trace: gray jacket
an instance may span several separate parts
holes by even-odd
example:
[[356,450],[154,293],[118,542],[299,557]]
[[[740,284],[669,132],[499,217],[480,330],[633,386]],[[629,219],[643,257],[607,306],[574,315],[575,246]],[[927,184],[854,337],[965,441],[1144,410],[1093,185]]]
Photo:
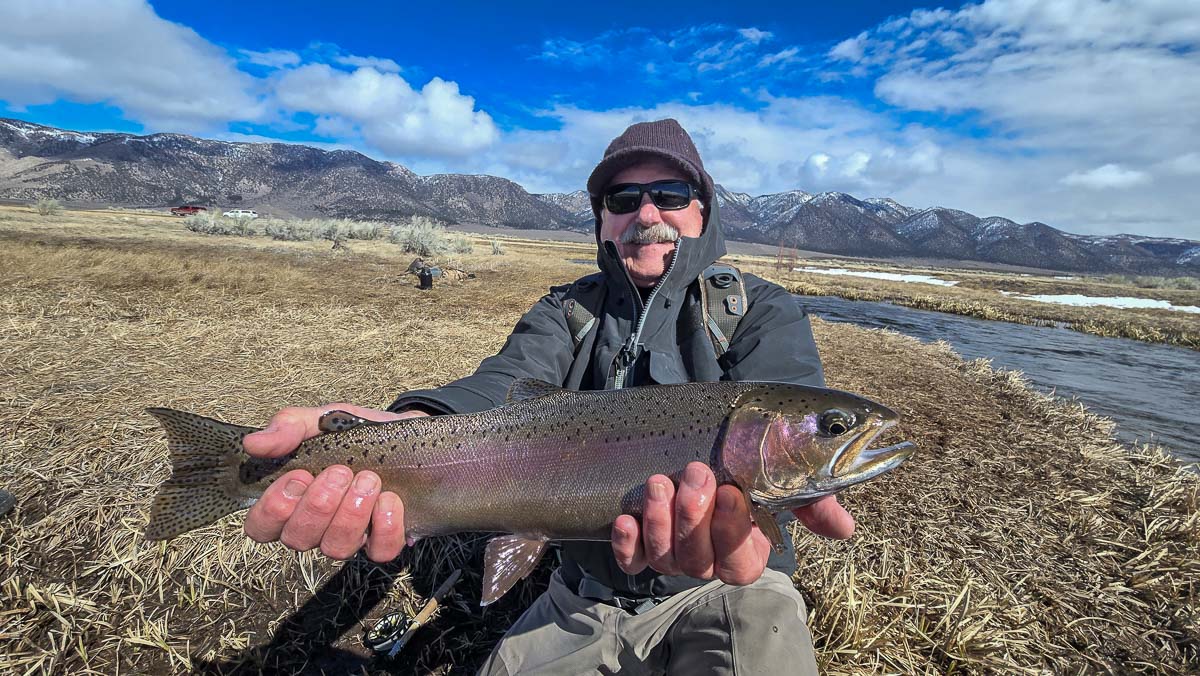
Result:
[[[535,378],[574,390],[610,389],[621,365],[629,367],[625,386],[723,380],[764,380],[823,386],[824,378],[807,315],[783,288],[752,275],[743,275],[749,303],[726,352],[718,359],[710,336],[699,319],[702,309],[698,278],[706,268],[727,252],[715,202],[700,238],[680,238],[675,261],[653,294],[645,301],[628,276],[612,242],[598,243],[597,260],[606,289],[600,308],[590,308],[598,320],[575,352],[563,305],[571,286],[552,287],[519,321],[499,353],[484,360],[474,374],[435,389],[411,391],[399,397],[388,409],[395,411],[418,406],[434,413],[471,413],[502,405],[509,386],[516,378]],[[667,595],[703,582],[694,578],[662,576],[649,569],[637,577],[624,574],[616,565],[609,543],[567,542],[562,545],[563,577],[571,586],[587,576],[625,596]],[[795,569],[795,559],[789,543],[783,555],[773,555],[769,566],[790,575]],[[639,340],[631,340],[644,313]]]

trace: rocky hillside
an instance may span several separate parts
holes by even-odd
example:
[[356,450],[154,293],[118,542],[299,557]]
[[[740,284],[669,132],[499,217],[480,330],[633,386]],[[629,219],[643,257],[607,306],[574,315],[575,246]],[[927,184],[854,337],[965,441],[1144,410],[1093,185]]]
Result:
[[179,135],[84,134],[0,118],[0,198],[30,200],[49,196],[70,202],[142,206],[166,206],[191,203],[228,207],[245,206],[262,212],[291,216],[327,215],[380,219],[425,215],[452,222],[475,222],[522,228],[569,228],[577,222],[571,215],[532,196],[513,181],[491,176],[443,175],[419,176],[396,163],[376,161],[352,150],[327,151],[296,144],[220,142]]
[[[327,151],[295,144],[221,142],[174,134],[147,135],[82,133],[0,118],[0,199],[33,200],[47,196],[74,203],[161,207],[190,203],[253,208],[261,212],[286,216],[328,215],[382,220],[422,214],[446,221],[538,229],[567,229],[591,232],[593,217],[586,192],[532,195],[512,181],[495,176],[450,174],[419,176],[397,163],[377,161],[351,150]],[[981,218],[963,211],[937,207],[921,210],[884,198],[859,199],[840,192],[812,194],[797,190],[758,196],[717,188],[722,218],[731,239],[863,257],[907,257],[982,261],[1078,272],[1124,272],[1141,274],[1200,275],[1200,241],[1121,235],[1102,237],[1068,234],[1040,222],[1022,224],[1000,217]]]

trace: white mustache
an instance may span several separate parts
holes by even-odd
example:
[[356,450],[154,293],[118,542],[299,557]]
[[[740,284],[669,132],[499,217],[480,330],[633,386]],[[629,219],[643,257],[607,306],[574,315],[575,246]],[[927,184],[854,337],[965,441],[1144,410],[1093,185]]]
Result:
[[633,224],[625,230],[620,239],[621,244],[651,244],[665,242],[676,242],[679,238],[679,231],[664,223],[657,223],[644,228],[637,224]]

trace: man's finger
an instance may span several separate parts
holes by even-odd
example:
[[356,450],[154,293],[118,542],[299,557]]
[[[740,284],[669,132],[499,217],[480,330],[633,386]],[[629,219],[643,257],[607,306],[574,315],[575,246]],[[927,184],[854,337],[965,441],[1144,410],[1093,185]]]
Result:
[[317,426],[320,414],[316,408],[289,407],[281,410],[272,417],[267,427],[244,437],[243,446],[248,454],[260,457],[280,457],[296,449],[302,441],[319,433]]
[[258,542],[271,542],[279,539],[284,526],[291,517],[307,489],[314,479],[310,473],[304,470],[294,470],[285,474],[271,484],[256,503],[251,507],[245,519],[244,530],[248,537]]
[[364,471],[356,475],[332,519],[321,540],[321,552],[332,559],[349,559],[363,546],[367,529],[374,506],[379,496],[380,479],[374,472]]
[[404,510],[402,502],[395,493],[384,491],[375,503],[371,518],[371,527],[367,544],[367,554],[369,559],[377,563],[385,563],[397,558],[406,542],[406,532],[404,526]]
[[794,516],[807,528],[814,533],[826,537],[836,539],[847,539],[853,535],[855,527],[855,521],[846,509],[840,505],[835,496],[830,495],[822,498],[811,504],[793,510]]
[[759,578],[765,569],[770,543],[753,526],[745,498],[735,486],[726,485],[718,488],[715,501],[716,505],[711,526],[712,540],[715,557],[715,575],[728,584],[741,585],[750,584]]
[[663,475],[656,475],[647,480],[642,522],[642,539],[648,564],[660,573],[671,575],[679,574],[673,551],[674,537],[674,511],[673,507],[674,487],[671,481]]
[[260,457],[278,457],[294,451],[302,441],[321,434],[319,423],[321,416],[330,411],[341,410],[371,421],[386,422],[426,415],[420,412],[412,411],[398,414],[345,403],[332,403],[317,407],[291,407],[283,409],[274,415],[264,429],[247,435],[243,440],[243,446],[248,454]]
[[341,465],[334,465],[322,472],[305,492],[293,515],[284,526],[280,536],[280,541],[289,548],[299,551],[306,551],[314,548],[320,543],[350,485],[353,475],[349,468]]
[[614,521],[612,533],[612,544],[615,558],[619,567],[628,574],[635,575],[643,571],[647,565],[647,561],[641,537],[638,521],[632,516],[623,514]]
[[710,529],[713,509],[713,500],[716,490],[716,480],[710,468],[702,463],[692,461],[685,469],[675,496],[675,536],[674,551],[675,563],[684,574],[703,579],[711,579],[713,575],[714,558],[713,545]]

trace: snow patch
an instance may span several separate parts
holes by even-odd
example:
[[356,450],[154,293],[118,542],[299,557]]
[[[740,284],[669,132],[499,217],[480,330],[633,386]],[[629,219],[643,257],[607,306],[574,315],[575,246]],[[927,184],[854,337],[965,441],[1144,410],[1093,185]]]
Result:
[[91,143],[98,139],[95,135],[71,131],[29,126],[6,121],[2,123],[3,125],[19,134],[24,138],[29,138],[33,133],[43,137],[71,140],[83,143]]
[[48,136],[59,139],[71,140],[83,143],[92,143],[98,138],[94,135],[76,132],[57,130],[43,132]]
[[1176,306],[1167,301],[1163,300],[1129,297],[1097,297],[1074,294],[1067,294],[1055,295],[1051,294],[1027,295],[1011,292],[999,291],[1004,295],[1030,301],[1085,307],[1103,306],[1121,308],[1138,308],[1163,309],[1200,314],[1200,307],[1194,306]]
[[793,269],[796,271],[820,274],[860,277],[910,283],[922,283],[943,286],[953,286],[958,284],[959,280],[947,280],[925,275],[891,273],[860,271],[853,271],[841,268],[818,268],[804,267]]

